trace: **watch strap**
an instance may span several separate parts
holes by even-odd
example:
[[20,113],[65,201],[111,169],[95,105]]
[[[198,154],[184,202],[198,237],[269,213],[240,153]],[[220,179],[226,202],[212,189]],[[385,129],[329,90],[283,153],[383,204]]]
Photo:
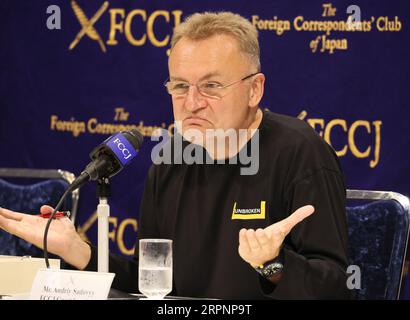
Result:
[[269,278],[273,276],[282,272],[284,267],[284,255],[283,250],[281,250],[278,256],[275,258],[271,260],[264,263],[264,264],[254,268],[261,276],[265,278]]

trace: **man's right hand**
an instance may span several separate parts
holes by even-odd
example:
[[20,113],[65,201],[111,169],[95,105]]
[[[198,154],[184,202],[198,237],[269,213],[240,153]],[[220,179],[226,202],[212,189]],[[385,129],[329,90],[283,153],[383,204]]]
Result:
[[[64,261],[81,270],[87,266],[91,256],[91,250],[89,245],[80,238],[72,222],[66,216],[52,221],[49,228],[47,245],[48,251],[61,257]],[[42,249],[43,249],[43,238],[46,225],[48,220],[39,216],[25,214],[2,208],[0,208],[0,228],[29,242]],[[51,206],[43,205],[40,210],[41,214],[51,214],[53,210]]]

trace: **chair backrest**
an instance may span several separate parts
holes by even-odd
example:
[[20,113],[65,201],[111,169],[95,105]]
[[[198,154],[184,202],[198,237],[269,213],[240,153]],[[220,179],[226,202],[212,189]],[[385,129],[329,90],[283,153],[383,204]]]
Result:
[[[41,206],[45,204],[55,206],[66,189],[75,178],[73,174],[69,172],[60,170],[15,169],[13,168],[0,168],[0,206],[16,211],[31,214],[38,214]],[[43,251],[31,244],[0,229],[0,255],[18,255],[16,256],[29,255],[35,257],[39,257],[43,255]],[[67,210],[71,212],[71,218],[74,223],[78,205],[79,194],[78,190],[71,195],[73,196],[65,201],[61,210]],[[30,179],[30,183],[25,185],[14,182],[22,180],[19,178],[26,178]],[[6,181],[2,178],[13,178],[13,182]],[[32,182],[34,178],[37,182]]]
[[358,190],[347,190],[347,200],[356,199],[367,200],[365,204],[347,206],[347,216],[349,228],[349,264],[359,266],[361,275],[360,288],[356,293],[356,299],[378,299],[391,300],[399,298],[404,267],[409,232],[410,214],[409,199],[403,195],[393,192]]

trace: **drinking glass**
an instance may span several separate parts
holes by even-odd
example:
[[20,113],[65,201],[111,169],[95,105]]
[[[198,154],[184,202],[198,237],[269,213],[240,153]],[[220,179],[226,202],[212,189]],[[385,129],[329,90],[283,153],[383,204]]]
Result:
[[166,239],[141,239],[139,242],[139,279],[138,283],[139,291],[149,299],[162,299],[172,291],[172,240]]

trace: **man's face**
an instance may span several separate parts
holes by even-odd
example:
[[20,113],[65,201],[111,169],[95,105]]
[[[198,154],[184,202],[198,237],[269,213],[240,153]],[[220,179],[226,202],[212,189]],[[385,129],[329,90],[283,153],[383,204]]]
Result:
[[[169,62],[170,81],[182,81],[192,84],[207,82],[214,82],[223,85],[231,84],[255,72],[256,68],[251,66],[249,59],[239,51],[239,47],[236,40],[232,37],[227,35],[216,35],[206,39],[197,41],[183,38],[177,42],[170,55]],[[247,128],[250,109],[249,105],[251,88],[253,77],[222,90],[223,98],[217,99],[203,96],[195,86],[190,86],[188,93],[183,96],[172,96],[173,109],[175,121],[182,121],[182,133],[189,129],[198,129],[204,134],[206,129],[236,129]]]

